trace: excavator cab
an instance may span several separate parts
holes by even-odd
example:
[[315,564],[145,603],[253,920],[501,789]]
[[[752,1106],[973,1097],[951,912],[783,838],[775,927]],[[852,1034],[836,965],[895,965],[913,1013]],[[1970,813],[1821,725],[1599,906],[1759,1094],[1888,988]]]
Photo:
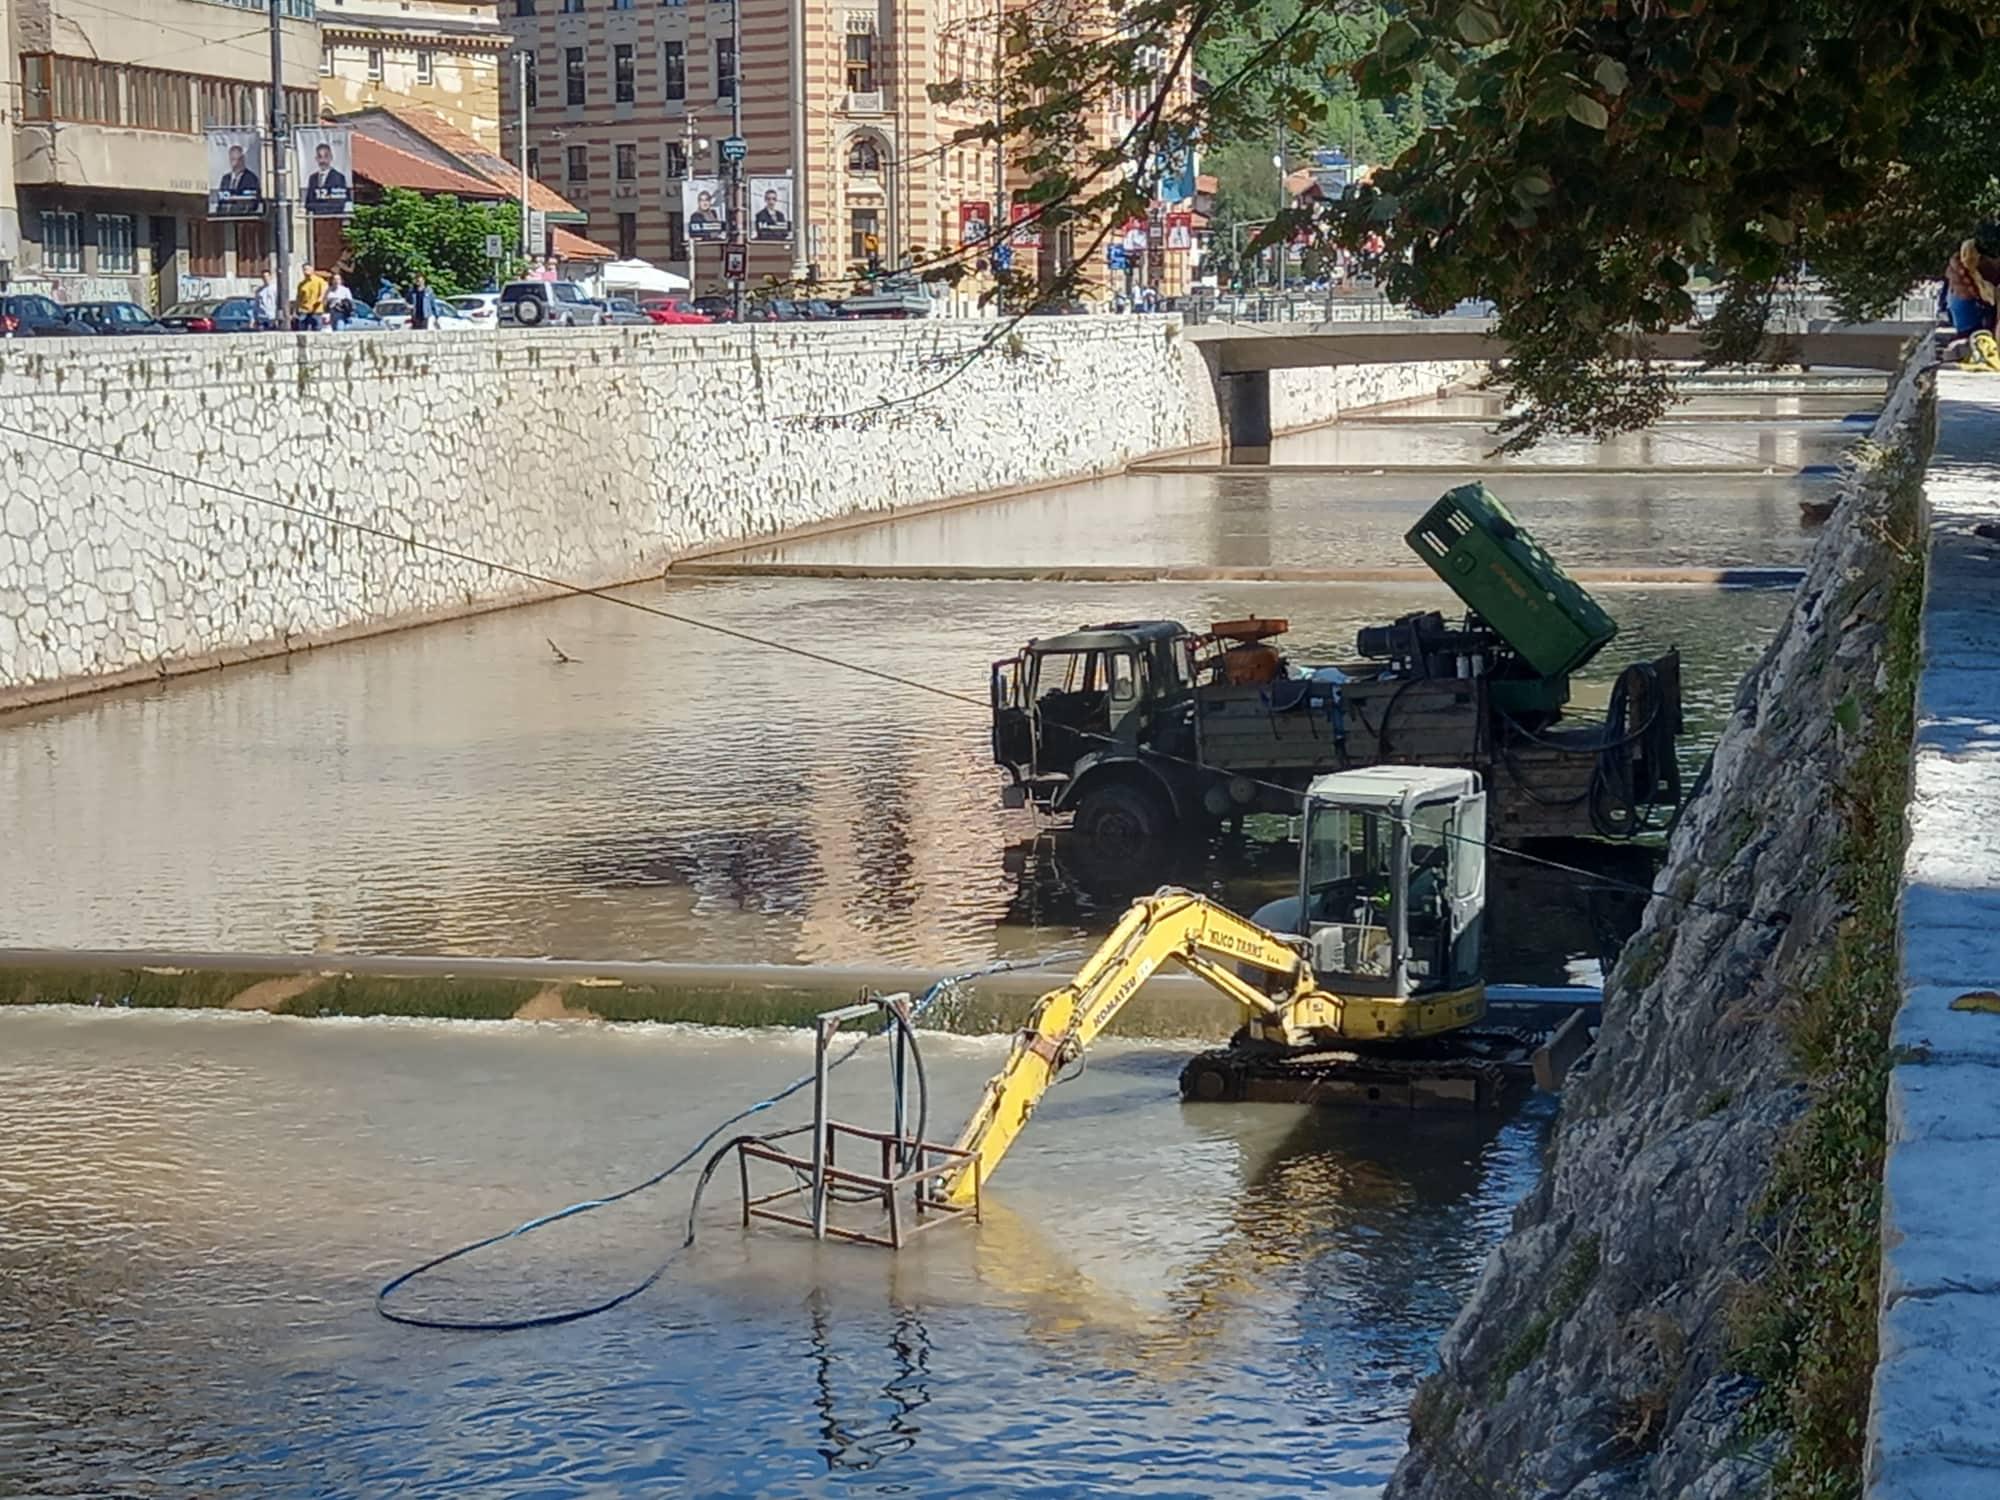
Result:
[[[1380,766],[1319,776],[1308,786],[1300,891],[1291,928],[1309,940],[1313,972],[1323,986],[1347,995],[1405,1001],[1432,994],[1462,992],[1480,987],[1485,874],[1485,799],[1477,773],[1451,768]],[[1258,914],[1265,926],[1287,913]]]

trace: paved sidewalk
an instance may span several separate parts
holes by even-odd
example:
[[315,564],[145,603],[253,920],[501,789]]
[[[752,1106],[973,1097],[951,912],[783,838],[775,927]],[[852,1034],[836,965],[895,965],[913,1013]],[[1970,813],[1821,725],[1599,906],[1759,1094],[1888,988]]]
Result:
[[1938,376],[1939,438],[1926,480],[1930,559],[1923,614],[1913,790],[1902,905],[1904,1003],[1894,1027],[1894,1045],[1912,1059],[1895,1068],[1890,1082],[1880,1351],[1870,1420],[1867,1489],[1868,1500],[1991,1500],[2000,1494],[2000,377],[1945,370]]

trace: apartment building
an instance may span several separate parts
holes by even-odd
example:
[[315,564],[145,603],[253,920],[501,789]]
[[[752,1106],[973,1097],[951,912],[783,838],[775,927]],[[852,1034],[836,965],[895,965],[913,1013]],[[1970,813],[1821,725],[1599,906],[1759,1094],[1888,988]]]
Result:
[[[932,104],[928,85],[972,70],[991,48],[990,7],[971,0],[921,0],[899,7],[882,0],[740,0],[741,18],[728,0],[511,0],[515,14],[504,19],[531,60],[527,149],[530,172],[587,211],[590,237],[660,264],[686,269],[689,250],[682,210],[682,178],[720,173],[719,143],[730,134],[738,89],[749,176],[791,176],[795,233],[787,243],[750,243],[751,281],[816,266],[823,278],[839,278],[864,261],[870,243],[888,266],[957,244],[963,204],[995,202],[999,161],[992,146],[948,144],[954,129],[975,119],[977,106]],[[705,288],[719,280],[719,250],[697,244],[696,282]],[[506,155],[521,149],[510,120],[503,132]]]
[[320,90],[330,109],[342,116],[373,107],[425,109],[441,117],[488,151],[499,151],[501,114],[514,105],[512,68],[507,59],[513,36],[501,26],[492,0],[325,0],[320,15],[322,41]]
[[[208,165],[203,130],[211,126],[265,124],[271,64],[266,6],[225,0],[94,0],[87,6],[56,0],[10,0],[15,76],[5,92],[19,103],[9,110],[13,151],[0,153],[0,203],[16,213],[12,226],[0,221],[0,257],[14,280],[54,290],[66,299],[125,297],[157,306],[185,297],[252,288],[270,250],[265,223],[211,221],[207,216]],[[281,0],[286,104],[293,120],[318,118],[319,33],[311,0]]]

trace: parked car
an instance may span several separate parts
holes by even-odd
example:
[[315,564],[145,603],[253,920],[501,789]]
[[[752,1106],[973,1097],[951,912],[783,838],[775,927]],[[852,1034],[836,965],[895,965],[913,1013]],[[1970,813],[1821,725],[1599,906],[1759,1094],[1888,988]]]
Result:
[[806,318],[817,321],[831,321],[840,319],[843,315],[838,304],[827,299],[819,298],[799,300],[794,304]]
[[158,321],[170,329],[183,332],[207,333],[247,332],[256,330],[255,300],[248,295],[217,299],[199,299],[177,303],[159,316]]
[[[373,315],[388,329],[408,329],[410,322],[410,304],[400,297],[391,296],[379,299],[373,306]],[[438,299],[438,313],[432,327],[437,332],[469,332],[475,329],[473,322],[464,316],[446,299]]]
[[639,308],[653,323],[663,325],[706,325],[718,320],[697,310],[693,304],[678,296],[661,296],[643,301]]
[[0,297],[0,337],[20,338],[25,337],[92,336],[97,332],[86,322],[72,319],[67,310],[50,298],[36,294],[16,294]]
[[652,326],[653,321],[633,299],[625,297],[611,297],[598,301],[605,313],[602,321],[608,324],[624,326]]
[[845,309],[850,316],[899,319],[936,315],[938,300],[930,284],[913,275],[900,273],[881,278],[869,291],[846,298]]
[[481,292],[454,297],[448,300],[456,310],[470,321],[483,328],[495,327],[499,320],[499,293]]
[[791,299],[768,297],[746,302],[744,320],[756,322],[793,322],[805,320],[805,315]]
[[335,329],[330,325],[331,331],[358,332],[383,331],[386,326],[377,315],[372,304],[355,299],[349,317]]
[[98,301],[70,304],[67,309],[69,316],[86,324],[96,333],[105,335],[169,334],[176,331],[161,323],[143,307],[130,301]]
[[551,326],[595,326],[604,320],[604,310],[587,300],[574,282],[517,281],[507,284],[499,294],[499,316],[502,324],[524,327]]
[[714,322],[733,322],[733,299],[727,295],[715,295],[711,294],[696,298],[691,305],[692,310]]

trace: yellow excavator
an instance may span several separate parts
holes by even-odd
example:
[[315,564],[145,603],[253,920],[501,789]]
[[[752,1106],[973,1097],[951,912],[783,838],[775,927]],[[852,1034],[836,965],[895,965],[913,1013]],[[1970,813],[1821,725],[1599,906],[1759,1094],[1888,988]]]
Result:
[[1481,955],[1485,886],[1485,797],[1478,774],[1461,769],[1384,765],[1319,776],[1306,791],[1299,892],[1246,920],[1199,894],[1169,888],[1137,901],[1069,982],[1042,997],[956,1145],[969,1159],[944,1186],[948,1202],[969,1204],[1023,1129],[1039,1101],[1155,972],[1171,961],[1205,981],[1241,1008],[1246,1022],[1229,1045],[1191,1059],[1181,1077],[1182,1096],[1192,1099],[1347,1099],[1372,1104],[1488,1103],[1505,1077],[1522,1074],[1527,1051],[1519,1034],[1474,1031],[1487,1012]]

